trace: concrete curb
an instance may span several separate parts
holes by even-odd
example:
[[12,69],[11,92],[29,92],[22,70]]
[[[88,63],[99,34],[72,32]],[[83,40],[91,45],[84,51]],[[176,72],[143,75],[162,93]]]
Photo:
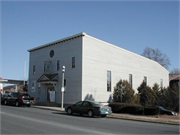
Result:
[[[130,120],[140,121],[149,122],[157,123],[168,124],[178,125],[180,124],[180,120],[165,119],[159,118],[152,118],[141,116],[126,115],[120,114],[112,114],[107,116],[109,118],[123,119]],[[38,106],[34,105],[31,107],[36,108],[49,110],[58,111],[64,112],[65,110],[60,108],[60,107],[43,106]]]
[[114,114],[110,115],[107,117],[112,118],[116,118],[121,119],[132,120],[139,121],[150,122],[157,123],[168,124],[179,125],[180,121],[178,120],[164,119],[159,118],[155,118],[141,117],[126,116],[118,115],[112,115]]

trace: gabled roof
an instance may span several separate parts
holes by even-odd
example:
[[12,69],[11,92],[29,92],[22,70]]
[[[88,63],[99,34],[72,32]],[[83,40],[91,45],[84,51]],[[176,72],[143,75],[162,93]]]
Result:
[[37,50],[51,46],[55,45],[56,44],[64,42],[69,40],[83,36],[84,36],[87,34],[83,32],[81,33],[67,37],[60,40],[54,41],[55,42],[48,43],[44,45],[36,47],[32,49],[29,49],[28,52],[36,51]]
[[36,81],[39,82],[43,82],[52,81],[50,82],[54,81],[56,82],[57,80],[58,82],[58,74],[44,74]]
[[180,80],[180,75],[179,75],[175,77],[171,79],[169,80],[172,81]]

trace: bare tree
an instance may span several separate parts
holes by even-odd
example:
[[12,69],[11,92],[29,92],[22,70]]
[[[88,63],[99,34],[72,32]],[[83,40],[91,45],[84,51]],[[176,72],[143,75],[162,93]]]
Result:
[[164,68],[168,69],[170,65],[170,61],[168,57],[167,58],[166,54],[162,54],[160,50],[158,49],[153,49],[148,47],[147,46],[144,50],[143,54],[141,55],[147,58],[151,59],[157,62],[163,66]]
[[172,74],[180,74],[180,69],[176,68],[174,69],[169,73]]

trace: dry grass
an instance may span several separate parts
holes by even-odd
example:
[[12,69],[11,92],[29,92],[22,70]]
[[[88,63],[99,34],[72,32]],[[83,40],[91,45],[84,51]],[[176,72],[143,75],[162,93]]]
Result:
[[159,118],[167,119],[180,120],[180,115],[179,112],[177,116],[169,115],[149,115],[151,116],[145,115],[146,117]]

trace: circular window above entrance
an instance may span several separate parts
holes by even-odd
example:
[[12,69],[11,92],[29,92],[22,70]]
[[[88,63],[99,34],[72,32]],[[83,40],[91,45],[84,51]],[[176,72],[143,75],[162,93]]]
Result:
[[51,59],[54,55],[54,50],[51,50],[50,53],[50,54]]

